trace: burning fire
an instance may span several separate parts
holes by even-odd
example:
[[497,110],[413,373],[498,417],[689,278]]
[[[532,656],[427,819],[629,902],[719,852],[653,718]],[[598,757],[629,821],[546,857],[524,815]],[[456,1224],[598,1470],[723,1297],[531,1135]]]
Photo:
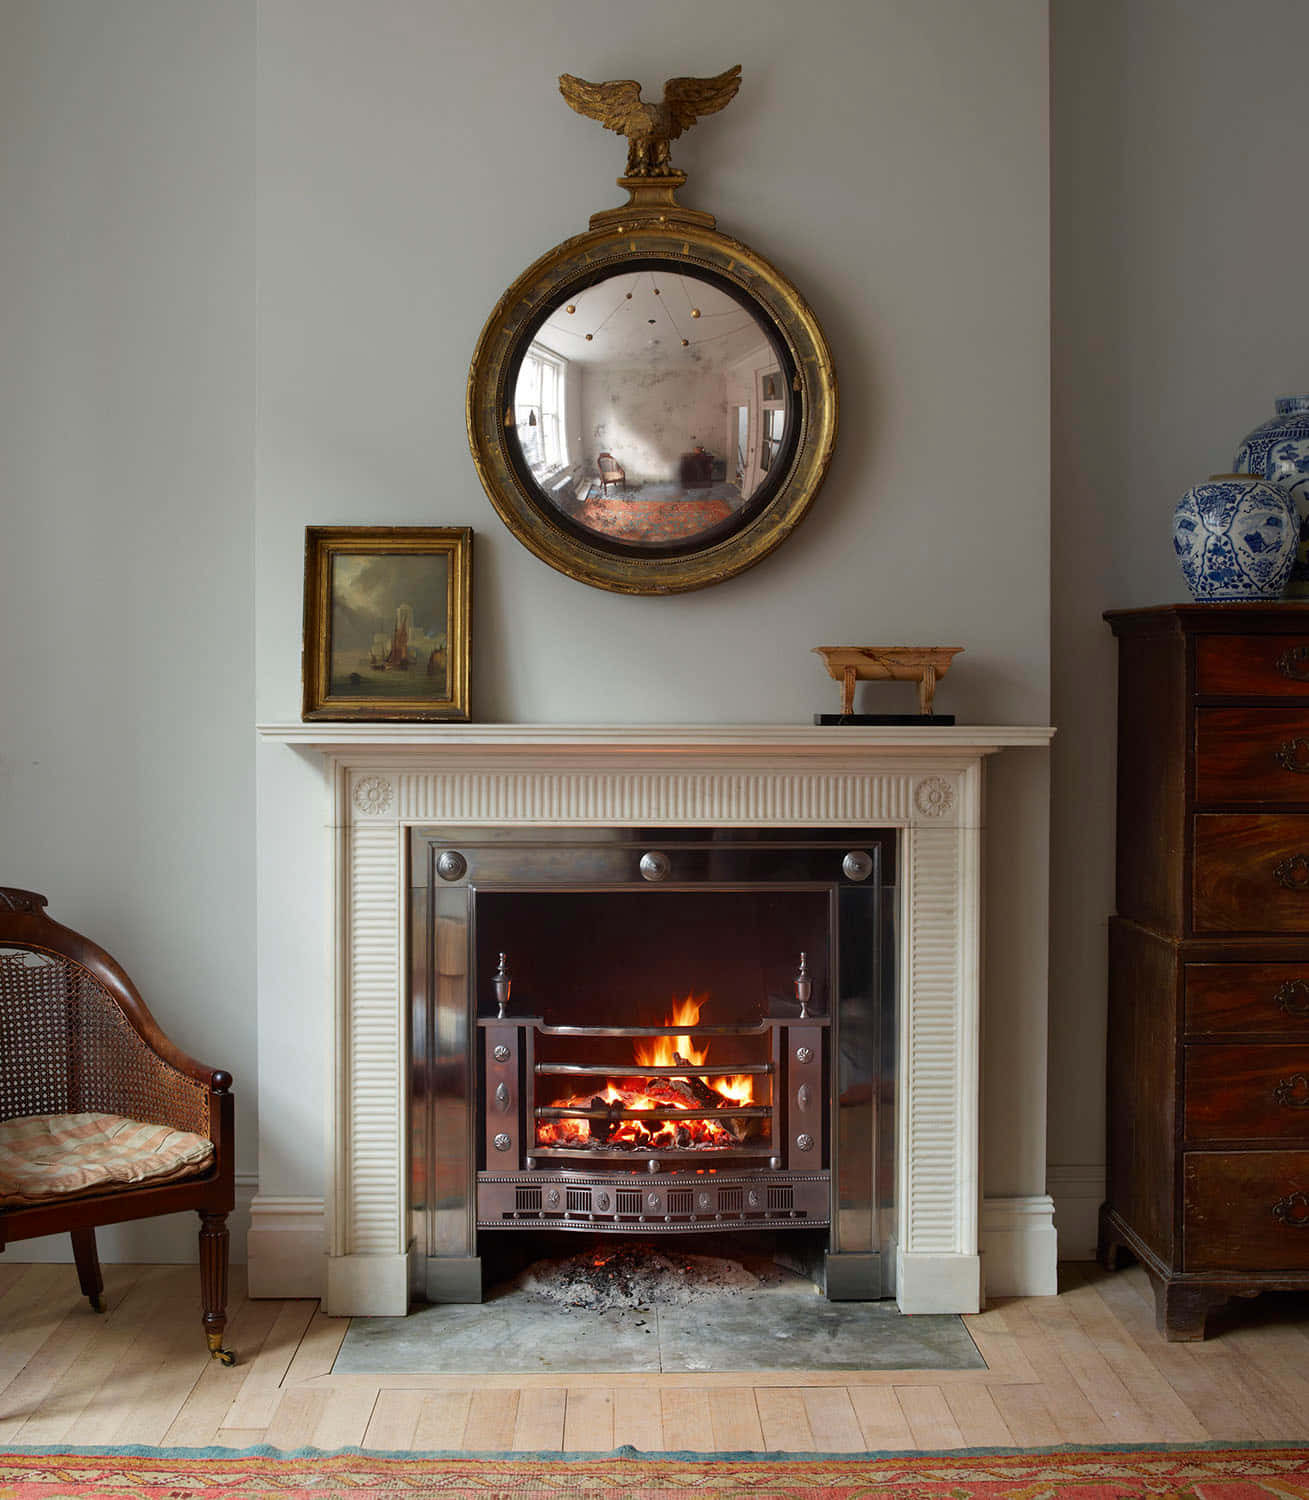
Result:
[[[645,1120],[567,1119],[537,1122],[538,1145],[606,1149],[724,1149],[739,1146],[759,1123],[753,1119],[714,1120],[713,1110],[754,1104],[753,1080],[749,1074],[714,1076],[688,1074],[608,1079],[603,1093],[587,1096],[577,1095],[553,1101],[556,1108],[597,1110],[609,1106],[622,1110],[668,1110],[668,1117]],[[634,1060],[642,1067],[703,1067],[710,1047],[696,1048],[692,1032],[709,997],[690,994],[674,1003],[664,1024],[686,1028],[685,1034],[633,1040]]]
[[[678,1064],[701,1066],[708,1055],[708,1045],[702,1051],[695,1048],[690,1034],[676,1036],[634,1040],[635,1061],[644,1066],[672,1066]],[[693,1028],[698,1024],[700,1013],[709,997],[689,994],[683,1000],[673,1000],[671,1013],[663,1024]]]

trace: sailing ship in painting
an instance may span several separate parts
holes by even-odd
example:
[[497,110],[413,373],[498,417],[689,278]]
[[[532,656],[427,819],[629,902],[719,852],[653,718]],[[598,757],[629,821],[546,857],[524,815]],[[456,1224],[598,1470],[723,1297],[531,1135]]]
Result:
[[344,699],[437,702],[449,694],[449,566],[446,558],[426,555],[358,554],[343,552],[333,558],[331,581],[331,629],[329,656],[331,693]]
[[[413,627],[413,607],[405,602],[397,606],[394,627],[389,637],[385,632],[374,633],[370,657],[370,667],[375,672],[416,670],[420,666],[422,653],[409,642]],[[445,676],[445,643],[438,643],[427,653],[426,676]]]

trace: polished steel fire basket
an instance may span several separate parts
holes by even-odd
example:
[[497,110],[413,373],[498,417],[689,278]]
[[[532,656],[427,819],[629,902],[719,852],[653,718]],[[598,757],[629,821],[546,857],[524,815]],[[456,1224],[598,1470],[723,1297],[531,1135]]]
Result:
[[410,950],[411,958],[410,1197],[417,1295],[454,1302],[481,1298],[483,1252],[563,1232],[652,1235],[771,1230],[791,1262],[811,1267],[832,1297],[886,1296],[895,1189],[894,1066],[895,837],[887,830],[494,828],[420,828],[411,833]]

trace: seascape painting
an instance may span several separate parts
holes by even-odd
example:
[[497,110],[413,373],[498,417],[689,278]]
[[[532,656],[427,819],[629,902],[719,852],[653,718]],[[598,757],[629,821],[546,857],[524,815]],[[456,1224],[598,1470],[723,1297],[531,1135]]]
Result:
[[472,529],[465,527],[313,527],[306,527],[302,718],[344,721],[427,721],[467,719],[469,712]]
[[450,560],[449,554],[357,553],[337,552],[330,561],[329,698],[406,699],[446,700],[449,696]]

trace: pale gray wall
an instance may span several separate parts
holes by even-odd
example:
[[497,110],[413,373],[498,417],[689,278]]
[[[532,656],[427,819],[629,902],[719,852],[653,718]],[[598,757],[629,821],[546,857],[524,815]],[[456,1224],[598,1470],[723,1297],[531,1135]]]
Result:
[[[267,0],[260,6],[258,195],[257,710],[262,721],[298,716],[303,534],[306,523],[463,523],[475,528],[473,714],[482,720],[601,722],[804,722],[837,699],[810,647],[841,641],[964,644],[937,701],[965,722],[1048,722],[1048,20],[1044,0],[864,0],[787,1],[509,0]],[[591,211],[618,204],[625,143],[564,105],[556,76],[639,77],[653,94],[675,73],[718,71],[738,61],[745,71],[739,98],[674,145],[674,160],[692,174],[683,198],[772,260],[807,296],[829,336],[840,380],[842,427],[826,487],[794,537],[755,570],[704,592],[671,598],[625,598],[584,587],[543,566],[507,533],[481,489],[467,454],[463,404],[468,361],[485,318],[506,286],[551,245],[585,228]],[[324,1050],[331,1023],[325,924],[329,903],[321,779],[314,759],[268,744],[258,750],[261,921],[261,1193],[294,1195],[321,1191]],[[992,776],[985,1109],[987,1192],[1043,1192],[1047,840],[1046,755],[1002,754]],[[888,689],[876,702],[905,710],[913,698]]]
[[714,456],[722,459],[727,422],[726,377],[722,369],[699,370],[627,368],[583,369],[581,388],[585,448],[582,455],[588,474],[594,473],[596,452],[612,451],[623,466],[628,485],[646,482],[679,484],[681,459],[697,443]]
[[1306,137],[1303,91],[1293,74],[1309,50],[1309,8],[1300,0],[1056,0],[1053,9],[1053,713],[1060,730],[1053,753],[1050,1111],[1051,1179],[1061,1213],[1061,1254],[1088,1253],[1103,1160],[1106,917],[1113,907],[1115,652],[1101,611],[1187,599],[1170,543],[1171,512],[1182,491],[1207,474],[1227,470],[1243,433],[1271,415],[1274,394],[1309,390],[1309,316],[1297,291],[1303,280],[1309,216],[1299,156]]
[[[5,879],[47,889],[60,913],[123,957],[178,1040],[238,1073],[242,1171],[253,1167],[254,964],[259,956],[260,1188],[271,1196],[321,1193],[327,1035],[327,837],[318,760],[272,745],[251,753],[251,721],[298,716],[303,527],[309,522],[471,524],[476,531],[473,713],[496,721],[804,721],[835,697],[809,647],[838,640],[965,644],[937,702],[966,721],[1045,722],[1049,714],[1047,30],[1044,0],[815,2],[670,0],[653,13],[643,0],[263,0],[2,0],[0,125],[3,137],[4,537],[0,643],[0,825]],[[693,180],[685,196],[770,258],[803,289],[828,331],[841,383],[842,431],[827,485],[795,538],[748,575],[678,599],[623,599],[577,585],[539,564],[504,531],[476,482],[463,433],[464,380],[475,337],[500,292],[537,255],[616,201],[624,143],[568,110],[554,88],[558,72],[662,80],[741,62],[742,95],[676,147]],[[987,1191],[1040,1192],[1045,1165],[1043,1078],[1047,812],[1044,756],[1001,755],[992,778],[985,1093]]]
[[[478,530],[475,710],[483,718],[800,719],[828,700],[806,648],[823,640],[938,638],[968,645],[939,698],[964,718],[1045,719],[1042,308],[1044,18],[1040,4],[871,4],[767,5],[665,6],[652,35],[636,4],[270,4],[263,7],[262,334],[259,716],[296,716],[301,527],[308,521],[471,522]],[[252,470],[254,0],[5,0],[0,7],[0,478],[5,525],[0,553],[0,868],[6,881],[33,884],[125,961],[179,1041],[237,1071],[243,1172],[253,1163]],[[1183,597],[1166,536],[1176,494],[1216,468],[1279,391],[1309,388],[1306,321],[1294,294],[1305,242],[1300,94],[1269,61],[1304,54],[1309,13],[1300,0],[1055,0],[1054,545],[1055,759],[1050,1162],[1093,1208],[1102,1150],[1104,920],[1112,902],[1113,655],[1100,610]],[[799,282],[825,322],[842,378],[843,430],[830,482],[795,539],[751,575],[682,600],[615,600],[552,575],[502,532],[472,477],[462,433],[462,372],[485,311],[527,261],[617,197],[621,142],[568,112],[552,88],[557,71],[661,78],[691,66],[677,38],[696,35],[696,68],[745,63],[742,96],[677,146],[701,202]],[[271,1001],[262,1052],[288,1113],[266,1144],[266,1192],[320,1188],[323,952],[310,939],[325,903],[315,764],[264,749],[259,780],[266,862],[283,836],[298,838],[305,879],[273,888],[261,969],[287,984],[286,1022]],[[1043,832],[1012,809],[1039,801],[1040,757],[1003,756],[994,765],[987,1112],[990,1190],[1029,1190],[1035,1167],[1010,1101],[1044,1032],[1029,1003],[1044,956]]]
[[[0,741],[0,882],[43,891],[56,918],[96,938],[126,966],[167,1032],[188,1051],[236,1075],[239,1172],[252,1175],[256,1162],[253,762],[253,300],[254,6],[190,0],[7,0],[0,7]],[[100,1234],[105,1256],[151,1259],[193,1254],[195,1215]],[[48,1253],[46,1241],[13,1245],[10,1258]]]

